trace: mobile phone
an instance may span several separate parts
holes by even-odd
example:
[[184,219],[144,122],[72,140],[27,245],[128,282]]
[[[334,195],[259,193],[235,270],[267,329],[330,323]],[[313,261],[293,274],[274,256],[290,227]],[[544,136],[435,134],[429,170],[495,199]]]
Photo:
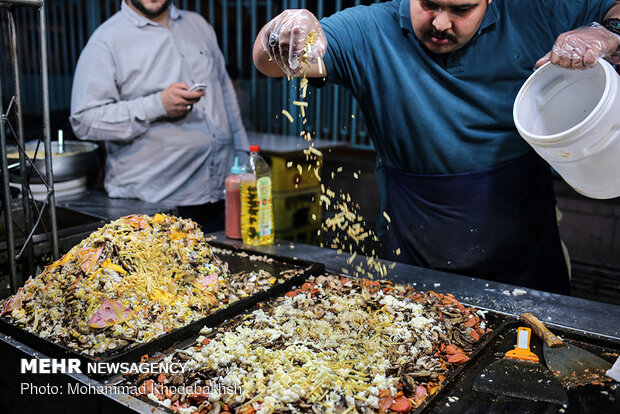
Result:
[[198,92],[205,91],[208,85],[200,83],[192,86],[189,91],[192,92]]

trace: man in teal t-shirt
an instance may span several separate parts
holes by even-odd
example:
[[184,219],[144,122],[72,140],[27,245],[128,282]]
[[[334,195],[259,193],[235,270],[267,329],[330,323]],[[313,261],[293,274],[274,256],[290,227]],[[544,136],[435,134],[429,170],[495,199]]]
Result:
[[[555,204],[549,168],[517,134],[512,118],[512,106],[517,92],[537,64],[550,60],[554,64],[579,70],[595,64],[597,58],[617,59],[620,36],[613,31],[620,16],[620,3],[613,0],[398,0],[350,8],[319,21],[308,10],[287,10],[267,24],[258,36],[254,49],[254,61],[259,70],[268,76],[303,75],[342,85],[351,90],[358,101],[378,155],[377,176],[383,209],[392,219],[383,241],[389,258],[421,266],[568,294],[568,275],[561,248],[555,216]],[[314,30],[318,35],[307,57],[306,37]]]

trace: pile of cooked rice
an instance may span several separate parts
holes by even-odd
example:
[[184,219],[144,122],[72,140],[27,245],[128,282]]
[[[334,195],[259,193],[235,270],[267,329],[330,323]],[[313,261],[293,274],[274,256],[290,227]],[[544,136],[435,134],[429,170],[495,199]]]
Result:
[[138,215],[123,217],[100,228],[72,249],[59,260],[46,267],[43,273],[28,280],[16,294],[0,302],[0,313],[21,327],[40,336],[66,345],[74,349],[91,355],[122,348],[133,343],[145,342],[201,318],[237,298],[231,293],[227,264],[215,256],[195,222],[168,215],[158,214],[153,217]]

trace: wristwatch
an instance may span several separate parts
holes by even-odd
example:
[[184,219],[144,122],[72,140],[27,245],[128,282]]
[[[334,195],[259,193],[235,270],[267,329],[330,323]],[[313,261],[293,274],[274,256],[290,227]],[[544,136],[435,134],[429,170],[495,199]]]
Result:
[[612,18],[604,21],[601,24],[604,28],[618,35],[620,35],[620,19],[616,18]]

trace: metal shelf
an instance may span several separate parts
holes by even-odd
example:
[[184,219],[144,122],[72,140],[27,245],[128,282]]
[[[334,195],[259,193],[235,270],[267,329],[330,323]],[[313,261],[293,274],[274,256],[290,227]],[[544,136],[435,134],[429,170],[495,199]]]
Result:
[[0,1],[0,6],[6,7],[19,6],[39,7],[43,7],[44,5],[44,1],[42,0],[16,0],[10,1]]
[[[2,86],[0,84],[0,168],[7,247],[11,291],[15,293],[23,283],[23,275],[17,273],[17,261],[25,261],[24,273],[32,274],[34,270],[33,236],[45,213],[49,214],[50,230],[46,229],[52,248],[52,255],[54,259],[59,256],[58,235],[53,178],[50,122],[47,43],[47,27],[45,7],[45,1],[20,0],[16,1],[0,1],[0,7],[5,9],[8,17],[8,35],[14,92],[6,111],[4,111]],[[39,139],[39,147],[42,141],[45,156],[45,172],[39,171],[25,150],[20,71],[18,55],[17,29],[15,15],[16,7],[38,7],[39,51],[38,49],[41,74],[41,84],[43,116],[43,137]],[[19,251],[17,252],[13,227],[16,223],[12,215],[9,181],[9,169],[7,155],[7,132],[13,135],[18,148],[23,216],[23,231],[27,236]],[[30,190],[30,176],[34,173],[41,178],[47,189],[47,201],[40,209],[37,205]],[[10,119],[13,109],[17,125],[16,129],[12,126]],[[36,219],[32,213],[36,211]]]

